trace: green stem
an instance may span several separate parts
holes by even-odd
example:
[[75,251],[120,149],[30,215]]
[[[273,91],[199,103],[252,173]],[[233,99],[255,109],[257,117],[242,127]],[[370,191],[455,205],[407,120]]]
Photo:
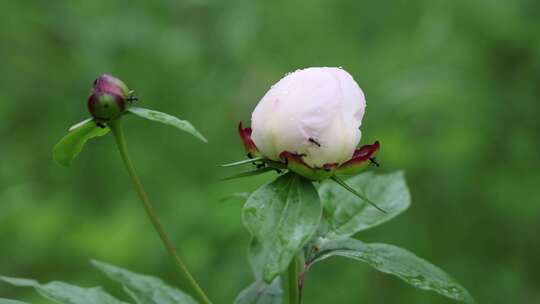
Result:
[[205,304],[211,304],[211,302],[202,289],[198,284],[178,255],[175,248],[170,239],[165,232],[155,211],[151,204],[139,178],[136,173],[129,156],[126,142],[119,118],[107,124],[108,125],[114,136],[117,146],[127,170],[133,182],[138,195],[141,200],[146,211],[154,227],[170,255],[172,256],[181,273],[189,283],[201,302]]
[[298,274],[299,262],[298,257],[299,256],[295,255],[288,268],[288,282],[289,286],[288,290],[289,294],[289,304],[299,304],[299,298],[300,300],[299,293],[299,286],[298,281],[299,278]]

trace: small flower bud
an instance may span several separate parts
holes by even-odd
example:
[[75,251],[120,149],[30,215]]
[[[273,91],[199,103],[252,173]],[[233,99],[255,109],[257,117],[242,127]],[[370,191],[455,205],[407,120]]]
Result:
[[130,92],[126,84],[119,79],[109,75],[104,74],[97,78],[94,82],[91,94],[88,98],[88,110],[95,119],[105,121],[109,121],[118,117],[122,114],[126,107],[126,103],[130,98]]
[[323,168],[329,164],[341,164],[351,159],[361,136],[359,129],[365,108],[365,100],[363,92],[349,73],[341,68],[309,68],[297,71],[287,75],[272,87],[261,100],[252,114],[252,140],[262,155],[272,160],[281,161],[280,155],[284,152],[302,156],[303,163],[313,168]]

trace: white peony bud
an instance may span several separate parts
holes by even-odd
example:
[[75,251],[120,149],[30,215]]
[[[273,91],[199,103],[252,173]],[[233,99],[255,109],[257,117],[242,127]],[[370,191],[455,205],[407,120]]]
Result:
[[349,73],[340,68],[321,67],[298,70],[285,76],[269,90],[257,105],[252,115],[252,133],[251,138],[262,155],[273,160],[280,160],[280,154],[285,151],[302,155],[304,162],[312,167],[319,168],[326,164],[339,164],[350,160],[360,140],[361,134],[359,129],[366,105],[364,95],[361,89]]

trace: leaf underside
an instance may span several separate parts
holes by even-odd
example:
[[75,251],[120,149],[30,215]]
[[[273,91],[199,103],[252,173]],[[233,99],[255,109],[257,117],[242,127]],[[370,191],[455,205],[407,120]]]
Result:
[[[93,265],[104,273],[113,280],[123,285],[123,289],[133,300],[137,304],[198,304],[192,297],[177,289],[168,285],[158,278],[146,275],[138,274],[125,269],[98,261],[92,261]],[[57,303],[64,304],[127,304],[127,303],[117,299],[109,294],[100,287],[85,288],[61,282],[54,281],[46,284],[41,284],[35,280],[18,278],[4,277],[0,276],[0,280],[14,286],[23,287],[32,287],[42,296]],[[0,304],[26,304],[18,301],[0,299]]]
[[180,130],[188,133],[192,135],[205,143],[208,142],[206,138],[188,121],[180,119],[174,116],[161,112],[144,108],[131,106],[127,110],[127,111],[140,117],[153,121],[161,123],[172,126]]
[[82,150],[86,142],[90,139],[108,134],[109,130],[107,127],[103,128],[97,126],[95,122],[91,120],[87,120],[75,128],[71,128],[72,130],[59,141],[53,148],[53,159],[59,164],[65,167],[69,167],[74,159]]
[[103,262],[92,260],[91,264],[101,271],[111,279],[123,285],[125,291],[137,304],[196,304],[197,302],[190,296],[183,292],[164,283],[161,279],[146,275],[139,274]]
[[364,262],[381,272],[396,276],[411,285],[420,289],[433,291],[446,297],[465,303],[474,303],[474,300],[465,288],[458,283],[451,277],[438,267],[406,250],[393,245],[372,243],[373,244],[364,243],[355,239],[343,239],[335,241],[323,241],[319,246],[319,253],[312,263],[316,263],[332,256],[340,256],[349,258]]
[[27,302],[23,302],[14,300],[4,299],[0,298],[0,304],[28,304]]
[[263,282],[259,281],[253,283],[248,287],[242,291],[240,293],[235,299],[234,304],[281,304],[283,297],[283,291],[281,287],[281,282],[278,276],[271,284],[267,284]]
[[58,303],[73,304],[93,304],[97,303],[104,304],[123,304],[125,303],[113,297],[107,293],[100,287],[84,288],[69,284],[55,281],[45,284],[41,284],[34,280],[20,278],[0,277],[0,280],[17,287],[32,287],[42,296]]

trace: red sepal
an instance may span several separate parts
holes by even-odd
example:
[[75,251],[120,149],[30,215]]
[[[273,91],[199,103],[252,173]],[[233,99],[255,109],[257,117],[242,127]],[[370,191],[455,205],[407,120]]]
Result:
[[240,137],[247,152],[249,157],[255,157],[259,155],[260,154],[256,146],[251,138],[252,130],[251,128],[243,128],[242,122],[240,122],[238,126],[238,132]]
[[362,170],[369,165],[370,161],[380,149],[380,143],[377,141],[371,145],[365,145],[355,150],[352,158],[348,161],[344,163],[338,168],[337,172],[343,174],[354,174]]
[[280,154],[280,158],[286,163],[288,169],[308,179],[318,181],[323,180],[333,175],[338,164],[326,164],[321,168],[313,168],[303,161],[302,155],[297,154],[285,151]]

